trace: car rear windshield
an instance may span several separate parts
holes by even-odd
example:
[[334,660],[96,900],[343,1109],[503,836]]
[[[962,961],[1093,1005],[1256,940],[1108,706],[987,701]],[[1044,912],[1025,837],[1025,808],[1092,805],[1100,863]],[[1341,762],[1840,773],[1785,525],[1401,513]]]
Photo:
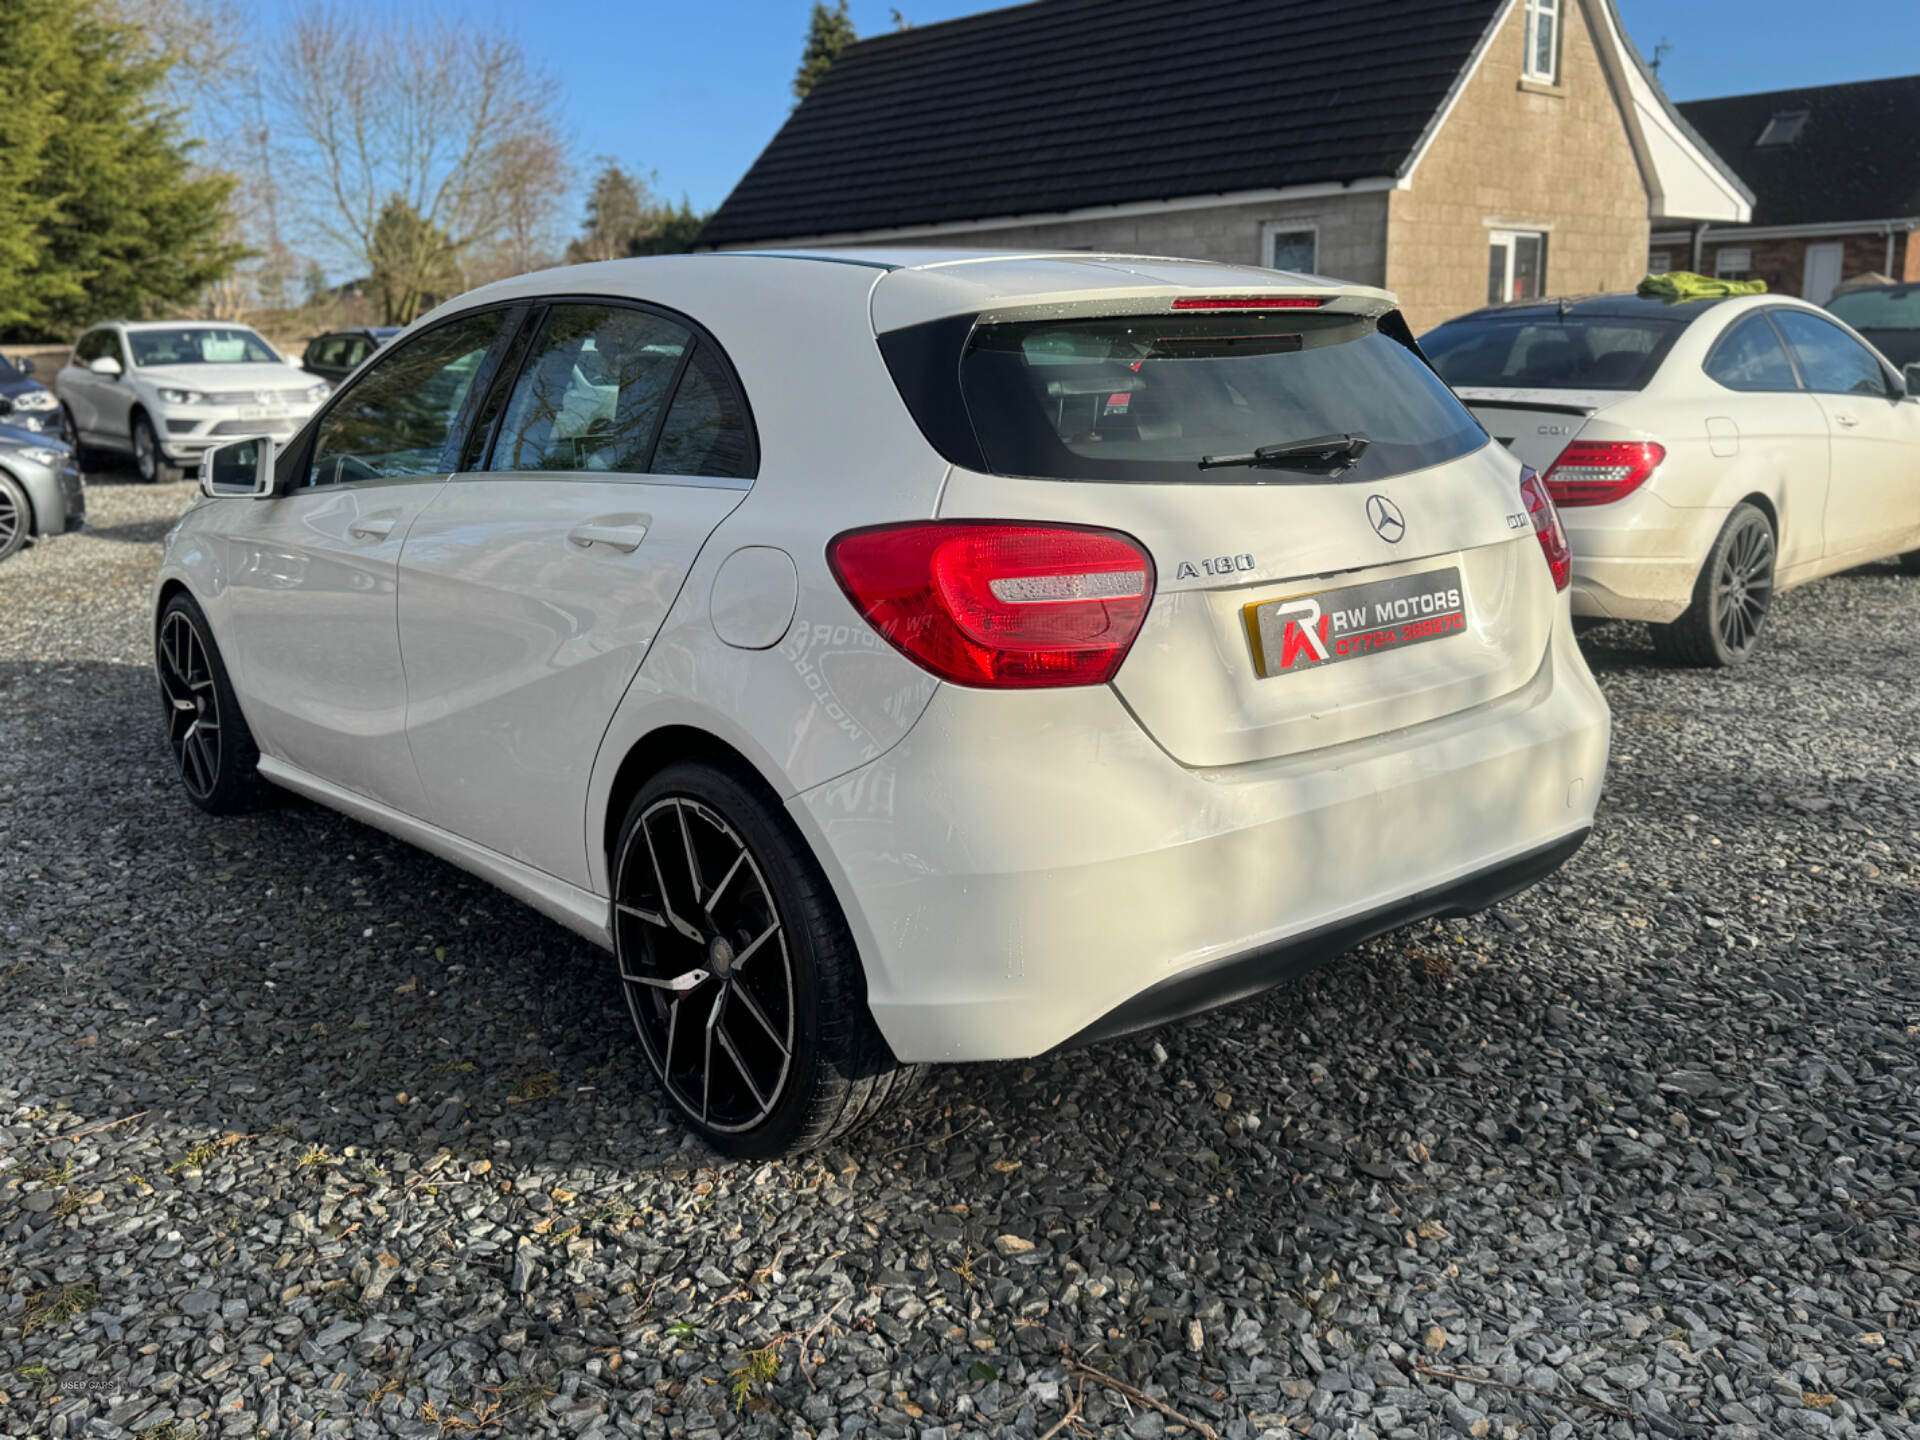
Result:
[[1685,325],[1685,320],[1645,317],[1527,315],[1466,318],[1443,325],[1421,338],[1421,346],[1443,377],[1455,387],[1505,387],[1534,389],[1643,390]]
[[[941,322],[881,337],[895,379],[932,442],[956,463],[1009,476],[1124,482],[1290,483],[1373,480],[1445,462],[1485,445],[1486,434],[1409,346],[1382,333],[1372,317],[1275,312],[1070,318],[1012,323]],[[1367,445],[1352,466],[1324,471],[1201,463],[1338,434],[1365,438]],[[964,425],[956,422],[950,396],[956,348]]]
[[1834,298],[1827,307],[1831,313],[1856,329],[1920,329],[1920,284],[1893,289],[1861,290]]

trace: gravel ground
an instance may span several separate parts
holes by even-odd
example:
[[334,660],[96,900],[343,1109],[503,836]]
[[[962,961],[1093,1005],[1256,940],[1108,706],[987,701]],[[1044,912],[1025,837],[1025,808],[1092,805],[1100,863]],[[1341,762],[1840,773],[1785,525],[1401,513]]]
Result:
[[1588,638],[1616,717],[1614,770],[1596,838],[1561,875],[1491,916],[1400,934],[1295,990],[1158,1033],[1040,1062],[941,1071],[913,1108],[839,1152],[797,1164],[729,1165],[682,1137],[654,1093],[603,958],[571,936],[438,861],[305,803],[221,823],[192,811],[170,778],[145,651],[147,585],[160,534],[191,492],[105,482],[93,490],[94,532],[42,545],[0,568],[0,1416],[10,1434],[116,1436],[551,1434],[1576,1436],[1920,1435],[1920,698],[1920,583],[1870,568],[1783,599],[1763,656],[1737,675],[1662,669],[1630,626]]

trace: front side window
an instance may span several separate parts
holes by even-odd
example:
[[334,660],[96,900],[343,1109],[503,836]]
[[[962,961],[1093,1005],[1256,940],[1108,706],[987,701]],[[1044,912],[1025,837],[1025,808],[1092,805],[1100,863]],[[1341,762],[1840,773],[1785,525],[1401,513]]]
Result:
[[[1318,480],[1370,481],[1448,461],[1486,444],[1486,434],[1412,349],[1380,331],[1374,318],[1350,315],[1275,312],[1072,319],[978,325],[964,344],[959,365],[961,399],[989,471],[1005,475],[1074,480],[1177,483],[1280,483],[1309,481],[1318,472],[1202,463],[1338,434],[1365,438],[1367,445],[1351,466]],[[883,350],[905,392],[914,375],[952,376],[947,363],[912,352],[923,343],[937,345],[943,321],[886,336]],[[914,404],[917,419],[947,402]]]
[[1707,360],[1705,369],[1710,378],[1736,391],[1790,391],[1799,388],[1792,364],[1776,331],[1764,313],[1752,315],[1734,325],[1718,343]]
[[689,329],[650,312],[610,305],[565,302],[549,309],[514,385],[488,467],[497,471],[598,471],[647,474],[660,425],[693,338]]
[[1794,354],[1809,389],[1820,393],[1851,394],[1885,397],[1889,394],[1886,373],[1872,353],[1838,326],[1820,316],[1796,310],[1775,311],[1773,317]]
[[1453,386],[1597,390],[1643,390],[1683,328],[1684,322],[1669,319],[1569,314],[1565,316],[1493,316],[1448,322],[1421,338],[1421,347],[1444,379]]
[[195,326],[130,331],[128,337],[134,364],[140,367],[234,363],[281,363],[281,357],[255,332],[239,326]]
[[312,485],[450,473],[455,465],[452,454],[462,412],[480,371],[505,322],[505,312],[495,310],[464,316],[424,333],[389,354],[354,381],[320,423],[307,482]]
[[1525,36],[1526,50],[1523,73],[1525,78],[1550,84],[1559,82],[1561,0],[1525,0]]
[[94,360],[105,357],[121,358],[114,330],[104,328],[88,332],[75,347],[75,360],[82,365],[90,364]]
[[1490,236],[1488,303],[1499,304],[1540,298],[1544,294],[1546,237],[1542,232],[1496,231]]
[[1272,269],[1308,274],[1317,273],[1317,231],[1311,228],[1284,228],[1274,227],[1269,230],[1266,264]]

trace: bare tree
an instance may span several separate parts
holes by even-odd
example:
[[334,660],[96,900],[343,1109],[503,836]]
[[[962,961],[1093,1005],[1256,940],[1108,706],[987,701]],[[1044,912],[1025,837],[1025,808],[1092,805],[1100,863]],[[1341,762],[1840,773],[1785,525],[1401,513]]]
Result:
[[415,214],[434,243],[408,247],[406,263],[418,273],[394,276],[397,294],[423,294],[451,268],[502,255],[529,258],[538,246],[541,217],[554,211],[570,180],[553,86],[529,61],[513,37],[463,20],[439,18],[381,23],[342,9],[320,8],[303,13],[291,25],[286,54],[272,77],[287,149],[282,169],[304,200],[309,225],[344,258],[373,272],[376,255],[391,266],[393,248],[375,245],[382,214],[396,197]]

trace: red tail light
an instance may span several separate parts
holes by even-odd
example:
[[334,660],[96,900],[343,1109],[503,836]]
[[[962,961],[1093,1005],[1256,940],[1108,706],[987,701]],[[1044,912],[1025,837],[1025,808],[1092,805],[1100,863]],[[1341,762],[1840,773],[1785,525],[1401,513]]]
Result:
[[1625,497],[1646,481],[1665,458],[1665,448],[1655,442],[1572,441],[1545,473],[1545,483],[1554,501],[1560,506],[1586,506],[1607,504]]
[[1538,474],[1529,467],[1524,467],[1519,489],[1557,590],[1564,591],[1570,583],[1572,566],[1570,545],[1547,487]]
[[845,532],[827,546],[830,568],[853,604],[884,638],[925,669],[948,681],[988,688],[1030,688],[1103,684],[1115,675],[1140,629],[1154,593],[1153,561],[1139,543],[1119,532],[1091,528],[999,522],[913,522]]
[[1221,297],[1178,297],[1172,301],[1172,310],[1257,310],[1318,308],[1327,303],[1325,298],[1289,296],[1225,296]]

